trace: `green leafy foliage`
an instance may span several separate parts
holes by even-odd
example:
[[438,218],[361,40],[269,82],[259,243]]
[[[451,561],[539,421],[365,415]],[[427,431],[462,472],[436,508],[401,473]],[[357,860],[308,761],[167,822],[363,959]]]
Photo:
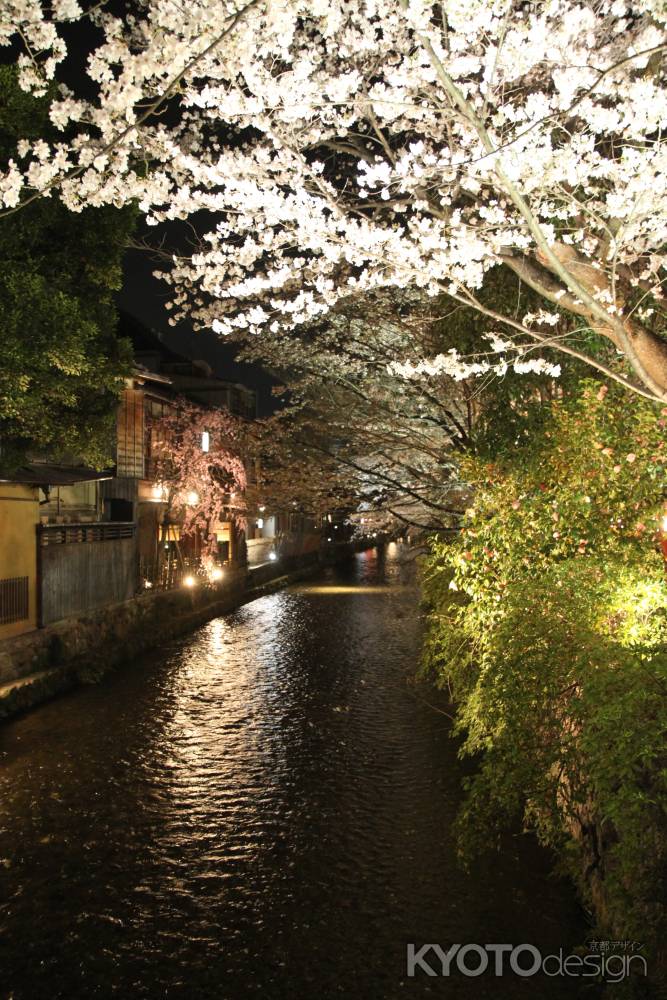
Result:
[[[28,451],[48,452],[50,456],[72,455],[99,468],[111,460],[117,398],[131,366],[130,346],[116,337],[116,312],[112,298],[122,281],[122,254],[134,224],[134,210],[109,208],[89,209],[77,214],[67,211],[56,198],[48,196],[0,220],[0,341],[3,362],[0,372],[0,438],[3,469],[19,463]],[[48,135],[47,98],[37,100],[18,89],[13,68],[0,67],[0,161],[5,167],[18,139]]]
[[588,382],[574,399],[552,403],[540,430],[533,433],[530,447],[506,448],[493,462],[473,456],[462,460],[474,494],[458,543],[434,542],[425,576],[425,592],[431,615],[425,663],[442,685],[448,685],[458,706],[457,732],[465,735],[461,753],[478,756],[479,768],[469,782],[467,801],[459,819],[459,841],[464,855],[485,847],[504,823],[521,819],[548,844],[569,854],[586,890],[603,895],[609,927],[642,940],[658,940],[665,918],[665,863],[667,856],[667,585],[658,539],[664,504],[667,466],[666,415],[638,398]]

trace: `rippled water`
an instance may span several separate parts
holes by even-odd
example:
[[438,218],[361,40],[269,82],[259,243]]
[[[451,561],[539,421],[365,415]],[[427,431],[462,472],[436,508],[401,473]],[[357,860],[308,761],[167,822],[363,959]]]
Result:
[[504,852],[483,859],[470,876],[456,866],[450,826],[460,800],[461,766],[433,692],[408,684],[418,657],[420,626],[410,568],[390,553],[366,552],[317,581],[259,599],[107,677],[100,685],[79,690],[0,729],[0,994],[16,998],[153,997],[234,998],[389,1000],[414,996],[521,998],[576,996],[562,980],[405,978],[407,942],[531,942],[546,951],[568,950],[585,932],[571,888],[549,876],[550,862],[528,837],[509,837]]

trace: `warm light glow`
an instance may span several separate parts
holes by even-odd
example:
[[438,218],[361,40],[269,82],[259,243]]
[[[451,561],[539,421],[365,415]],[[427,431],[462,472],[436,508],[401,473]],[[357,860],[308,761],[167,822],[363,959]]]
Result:
[[257,528],[262,529],[264,525],[264,521],[263,518],[258,518],[256,522]]
[[148,589],[152,588],[153,585],[151,581],[147,580],[144,581],[144,586],[147,590]]
[[187,501],[188,505],[192,506],[196,505],[199,501],[199,495],[194,491],[190,491],[187,495]]
[[667,514],[664,514],[662,520],[662,525],[661,523],[662,532],[667,534]]
[[272,552],[269,553],[269,560],[273,561],[277,561],[278,557],[276,553],[272,551]]
[[183,578],[183,586],[190,588],[194,587],[196,582],[194,577],[191,575],[189,575]]
[[202,431],[201,447],[203,452],[209,452],[210,442],[210,436],[208,431]]
[[258,510],[260,511],[258,512],[264,512],[265,510],[265,506],[261,505],[263,506],[259,506]]
[[166,495],[166,490],[162,485],[158,484],[154,484],[151,489],[152,497],[157,500],[163,499]]
[[223,569],[219,567],[215,567],[211,570],[210,577],[212,581],[219,581],[223,576]]

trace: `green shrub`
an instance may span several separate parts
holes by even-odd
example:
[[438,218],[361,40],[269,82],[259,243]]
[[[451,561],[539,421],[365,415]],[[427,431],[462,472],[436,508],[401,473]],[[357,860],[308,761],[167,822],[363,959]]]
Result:
[[545,843],[562,851],[581,876],[584,856],[589,886],[592,871],[603,886],[609,928],[642,940],[664,926],[667,778],[667,591],[664,562],[657,543],[665,496],[665,414],[641,400],[588,382],[576,399],[553,404],[549,416],[527,447],[506,451],[493,462],[469,457],[463,467],[475,495],[457,543],[434,542],[424,580],[430,623],[424,663],[457,702],[457,732],[463,734],[462,754],[479,755],[479,768],[469,782],[467,800],[458,821],[459,843],[464,856],[484,847],[505,823],[521,819]]

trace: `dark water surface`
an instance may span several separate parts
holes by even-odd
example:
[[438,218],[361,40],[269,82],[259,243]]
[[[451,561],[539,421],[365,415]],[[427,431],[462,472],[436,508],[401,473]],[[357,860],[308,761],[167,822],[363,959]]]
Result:
[[453,998],[570,998],[578,995],[571,979],[405,977],[406,943],[532,943],[547,953],[571,948],[586,932],[570,886],[550,876],[550,861],[528,837],[510,837],[505,851],[484,858],[469,876],[457,868],[450,827],[461,797],[461,770],[447,717],[425,704],[438,698],[407,683],[417,663],[420,635],[416,590],[397,547],[367,553],[319,580],[259,599],[107,677],[100,685],[80,690],[0,728],[0,996],[19,998],[161,997],[377,1000],[430,996]]

